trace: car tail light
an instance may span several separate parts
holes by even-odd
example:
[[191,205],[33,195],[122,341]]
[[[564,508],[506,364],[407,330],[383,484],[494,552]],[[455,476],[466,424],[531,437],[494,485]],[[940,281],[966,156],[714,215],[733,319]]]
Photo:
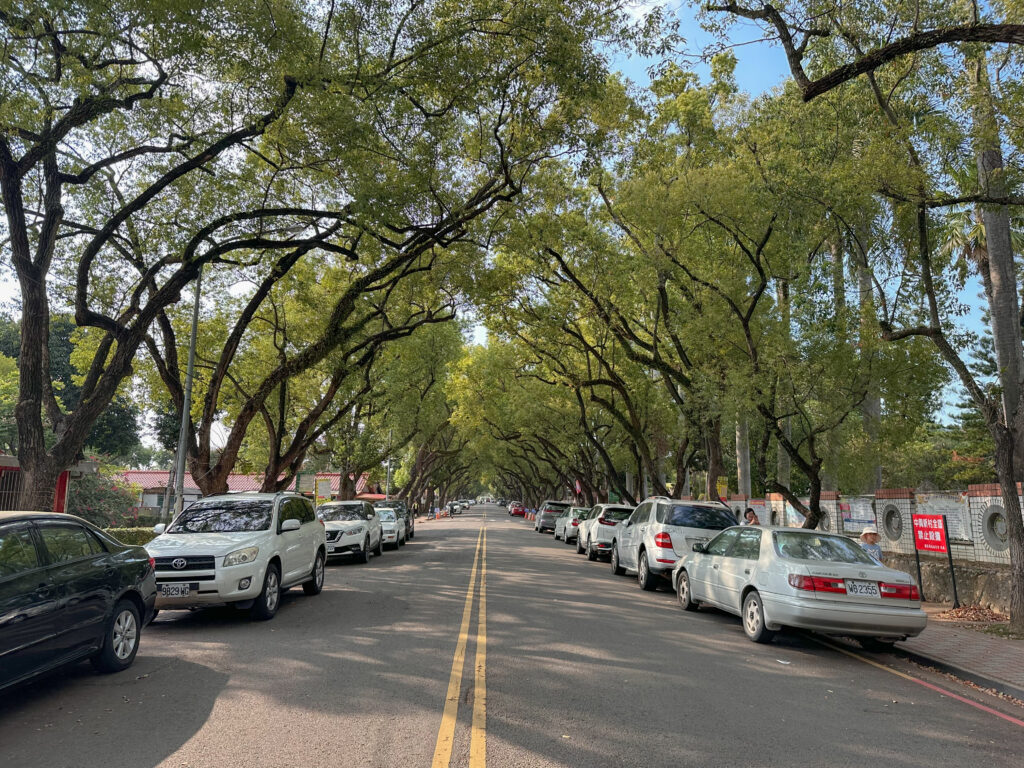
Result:
[[579,525],[579,523],[578,519],[574,519],[571,524],[574,527]]
[[662,532],[655,535],[654,542],[657,547],[671,549],[673,548],[672,540],[669,534],[665,532]]
[[879,583],[880,594],[884,598],[891,598],[913,600],[920,600],[919,588],[913,584],[899,584]]
[[845,582],[841,579],[837,579],[829,577],[816,577],[797,574],[790,574],[788,577],[788,583],[794,588],[806,591],[846,594]]
[[618,521],[603,518],[599,518],[598,521],[601,524],[609,526],[614,526],[618,524]]

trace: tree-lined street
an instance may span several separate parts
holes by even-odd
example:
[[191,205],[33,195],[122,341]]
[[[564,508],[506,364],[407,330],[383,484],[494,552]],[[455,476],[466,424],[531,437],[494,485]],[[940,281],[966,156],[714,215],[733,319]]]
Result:
[[[770,647],[750,644],[735,618],[713,610],[684,615],[669,592],[642,593],[631,578],[612,577],[606,563],[593,563],[494,506],[478,506],[461,517],[420,524],[415,541],[364,566],[330,566],[324,592],[315,601],[289,595],[273,623],[255,625],[231,609],[162,614],[150,628],[136,664],[125,674],[98,678],[83,665],[24,689],[0,704],[0,743],[5,764],[21,768],[77,766],[243,766],[432,765],[481,527],[487,531],[478,566],[453,738],[451,766],[472,766],[470,746],[479,669],[486,680],[485,755],[490,766],[792,765],[1015,766],[1024,747],[1024,710],[887,655],[844,654],[801,634],[786,634]],[[486,585],[486,666],[476,664],[481,579]],[[988,712],[921,685],[918,680],[982,704]]]

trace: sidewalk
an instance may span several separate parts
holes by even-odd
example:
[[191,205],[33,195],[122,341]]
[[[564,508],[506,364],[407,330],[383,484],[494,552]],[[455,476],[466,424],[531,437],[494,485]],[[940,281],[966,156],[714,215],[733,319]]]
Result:
[[896,644],[895,652],[922,664],[933,667],[986,688],[991,688],[1024,701],[1024,640],[1010,639],[988,634],[978,629],[964,626],[962,622],[934,618],[936,614],[948,610],[951,606],[947,604],[925,603],[924,608],[929,615],[928,626],[920,636]]

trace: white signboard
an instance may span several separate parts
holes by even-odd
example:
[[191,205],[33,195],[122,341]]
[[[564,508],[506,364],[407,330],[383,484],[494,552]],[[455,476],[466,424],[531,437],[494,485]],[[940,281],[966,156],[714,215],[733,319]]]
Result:
[[916,494],[917,513],[932,515],[946,515],[949,539],[971,541],[968,505],[966,492],[958,494]]
[[857,497],[841,500],[840,506],[843,522],[843,530],[848,533],[860,533],[868,525],[876,525],[876,518],[871,498]]

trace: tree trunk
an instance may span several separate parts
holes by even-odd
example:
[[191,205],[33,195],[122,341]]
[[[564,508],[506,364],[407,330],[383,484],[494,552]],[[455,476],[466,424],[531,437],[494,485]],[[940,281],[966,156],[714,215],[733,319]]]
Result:
[[741,417],[736,421],[736,448],[737,470],[737,489],[739,494],[749,498],[751,494],[751,475],[750,452],[748,420]]
[[706,429],[705,438],[707,449],[707,477],[705,483],[705,497],[710,500],[718,498],[717,487],[717,479],[725,473],[720,431],[720,422],[717,418],[709,422]]
[[[791,332],[791,319],[789,295],[789,287],[787,282],[781,281],[778,287],[778,302],[785,335],[789,340]],[[787,488],[791,487],[791,475],[792,467],[791,458],[782,446],[777,443],[777,469],[776,476],[777,482]],[[787,416],[780,421],[780,426],[788,441],[792,436],[792,429],[791,418]],[[786,382],[780,377],[778,391],[779,401],[784,400],[787,389]]]

